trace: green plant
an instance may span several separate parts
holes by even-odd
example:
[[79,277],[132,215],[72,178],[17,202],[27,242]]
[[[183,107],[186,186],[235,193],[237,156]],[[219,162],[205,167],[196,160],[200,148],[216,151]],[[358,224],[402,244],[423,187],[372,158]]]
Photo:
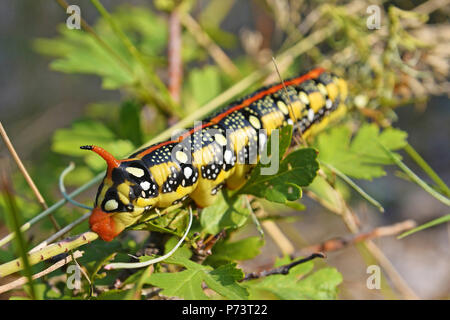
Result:
[[[307,141],[308,146],[297,147],[281,159],[279,175],[265,177],[258,175],[261,165],[255,169],[246,185],[235,193],[225,192],[215,205],[204,209],[195,220],[184,245],[163,262],[131,273],[102,269],[113,261],[130,261],[129,254],[141,253],[140,262],[167,253],[185,232],[189,217],[187,209],[179,206],[151,214],[129,229],[150,231],[150,236],[140,241],[128,234],[109,243],[95,241],[96,234],[87,232],[59,248],[55,245],[28,257],[31,265],[84,244],[84,255],[76,260],[84,271],[81,289],[70,291],[62,280],[51,286],[47,280],[34,286],[40,291],[35,297],[65,299],[85,298],[98,299],[138,299],[154,297],[178,297],[188,299],[271,299],[336,299],[343,276],[335,269],[323,266],[323,262],[312,261],[290,268],[287,273],[248,279],[237,263],[257,257],[265,243],[264,237],[247,237],[236,241],[234,236],[254,222],[270,231],[279,217],[293,209],[304,210],[301,200],[304,193],[341,217],[351,234],[358,234],[360,230],[349,202],[350,194],[349,186],[382,211],[382,206],[351,179],[370,180],[384,176],[387,166],[396,165],[405,172],[406,177],[448,205],[449,189],[407,142],[407,132],[391,127],[396,118],[395,108],[409,102],[421,102],[437,88],[440,80],[436,67],[425,58],[413,64],[408,57],[415,51],[436,55],[433,44],[415,36],[418,30],[428,28],[422,14],[393,7],[388,8],[388,29],[375,33],[364,27],[364,16],[354,14],[363,10],[356,2],[349,5],[316,5],[309,11],[322,17],[305,36],[283,22],[286,41],[280,47],[285,49],[275,56],[284,76],[293,75],[313,64],[320,64],[347,78],[351,88],[348,114],[337,124]],[[203,13],[204,24],[198,27],[207,41],[199,41],[199,34],[192,34],[191,0],[171,3],[157,2],[155,11],[144,7],[118,6],[111,14],[96,0],[91,0],[101,16],[92,28],[84,26],[85,32],[59,28],[60,35],[52,39],[38,39],[35,43],[36,51],[54,57],[50,65],[53,70],[71,74],[93,74],[101,78],[103,89],[124,91],[122,101],[111,103],[101,102],[88,106],[84,117],[67,128],[58,129],[53,135],[50,155],[41,161],[48,163],[36,176],[45,195],[50,198],[58,176],[69,159],[77,161],[77,168],[65,178],[69,184],[78,187],[76,195],[99,182],[103,174],[103,162],[78,148],[87,142],[108,148],[116,157],[124,157],[148,141],[152,143],[168,137],[173,119],[183,120],[175,127],[182,127],[210,112],[231,99],[256,87],[265,77],[275,81],[272,62],[264,58],[264,50],[248,48],[246,54],[232,60],[222,52],[218,55],[216,50],[237,43],[237,36],[219,30],[220,19],[207,19],[207,11],[221,3],[213,0]],[[174,62],[166,59],[163,52],[172,39],[168,29],[168,21],[162,13],[181,15],[178,21],[183,47],[179,53],[185,72],[180,107],[158,75]],[[25,191],[15,196],[19,212],[27,219],[37,214],[37,208],[23,204],[30,196],[20,175],[15,175],[13,181]],[[67,225],[79,217],[81,209],[60,208],[65,202],[61,201],[44,213],[49,214],[59,208],[57,219],[60,224]],[[402,150],[414,160],[430,178],[433,184],[426,183],[404,165],[399,158]],[[273,268],[289,264],[305,254],[292,251],[280,242],[285,257],[274,262]],[[298,17],[268,3],[268,11],[275,16],[285,16],[294,26],[299,24]],[[280,134],[280,156],[284,156],[290,144],[292,132],[288,130]],[[14,261],[0,265],[0,274],[4,275],[23,268]],[[368,254],[377,260],[372,243],[364,239],[359,248],[362,255]],[[2,262],[11,261],[11,248],[0,252]],[[448,215],[408,233],[449,220]],[[243,76],[222,68],[230,62]],[[84,222],[71,231],[76,234],[88,229]],[[10,197],[0,203],[3,212],[10,212],[7,201]],[[413,19],[415,25],[411,28],[401,22],[406,18]],[[215,65],[208,65],[208,56],[214,57]],[[91,205],[92,199],[84,196],[83,202]],[[391,278],[396,276],[386,268],[386,274]],[[13,236],[0,240],[5,245]],[[14,233],[21,236],[28,227]],[[61,269],[50,276],[61,275]]]

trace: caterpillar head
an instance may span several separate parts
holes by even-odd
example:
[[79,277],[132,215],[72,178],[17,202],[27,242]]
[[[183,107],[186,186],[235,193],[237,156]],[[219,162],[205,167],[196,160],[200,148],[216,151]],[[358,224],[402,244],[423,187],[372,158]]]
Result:
[[150,210],[157,201],[159,192],[157,184],[141,159],[132,159],[118,160],[105,150],[96,146],[81,146],[82,149],[90,150],[101,156],[107,163],[107,172],[98,190],[95,201],[93,210],[89,220],[91,230],[95,232],[105,241],[110,241],[114,238],[127,227],[135,223],[142,215],[145,211]]

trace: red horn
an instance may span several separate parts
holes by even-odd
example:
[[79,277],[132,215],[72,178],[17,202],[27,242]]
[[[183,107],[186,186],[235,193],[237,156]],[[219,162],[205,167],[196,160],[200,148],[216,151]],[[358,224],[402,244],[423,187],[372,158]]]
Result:
[[112,155],[108,152],[102,148],[97,146],[88,145],[86,146],[81,146],[80,149],[90,150],[96,153],[100,156],[107,162],[108,168],[108,172],[111,172],[113,168],[115,168],[119,167],[120,163],[120,161],[118,160]]

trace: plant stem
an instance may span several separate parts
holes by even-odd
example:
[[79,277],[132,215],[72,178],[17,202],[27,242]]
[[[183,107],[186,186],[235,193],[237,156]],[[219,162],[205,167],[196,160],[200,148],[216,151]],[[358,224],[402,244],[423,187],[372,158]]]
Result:
[[[64,205],[68,201],[65,199],[60,199],[60,200],[42,212],[20,227],[20,231],[23,232],[27,230],[34,224],[41,220],[43,218],[55,211]],[[90,181],[84,185],[72,192],[69,196],[71,198],[75,197],[96,184],[103,178],[105,173],[100,173]],[[0,240],[0,247],[6,244],[15,238],[16,233],[14,232],[9,234]]]
[[338,176],[342,179],[354,189],[364,198],[370,203],[379,209],[380,212],[384,212],[384,209],[380,203],[369,195],[361,188],[348,177],[333,166],[328,164],[321,161],[319,161],[320,163],[334,172]]
[[[81,246],[91,242],[97,239],[98,235],[93,232],[89,231],[75,237],[66,239],[63,240],[26,255],[27,260],[30,265],[34,265],[38,263],[48,259],[54,256],[62,253],[66,253],[73,249]],[[22,258],[18,259],[15,259],[0,266],[0,277],[4,277],[8,275],[23,269],[24,264]]]
[[20,254],[22,258],[24,269],[24,273],[28,281],[30,292],[31,299],[36,299],[32,276],[31,265],[28,259],[27,255],[27,251],[26,244],[19,226],[20,225],[18,217],[19,213],[11,187],[4,172],[2,172],[1,180],[1,188],[3,192],[5,202],[8,208],[6,211],[10,215],[10,219],[12,226],[17,235],[17,243]]
[[383,145],[380,142],[380,145],[384,150],[389,157],[393,160],[396,165],[406,173],[411,180],[417,184],[423,189],[438,200],[445,204],[445,205],[450,206],[450,199],[449,199],[436,191],[432,188],[425,182],[421,179],[410,169],[399,159],[397,155],[394,154]]
[[[112,17],[99,0],[91,0],[91,2],[96,8],[102,16],[109,24],[113,30],[116,35],[124,45],[130,54],[140,63],[143,68],[145,72],[145,76],[148,76],[152,83],[156,86],[156,91],[152,93],[157,98],[160,93],[162,95],[162,99],[166,104],[166,111],[177,116],[181,116],[183,115],[182,111],[177,104],[175,104],[171,97],[167,88],[164,84],[155,73],[152,69],[145,61],[142,55],[121,29],[116,23]],[[145,88],[145,81],[142,82]]]
[[443,192],[448,198],[450,195],[450,190],[446,184],[444,182],[428,164],[419,154],[410,144],[407,144],[404,148],[405,152],[409,153],[408,154],[423,170],[436,184]]
[[[0,120],[0,134],[3,139],[5,144],[14,160],[29,186],[32,190],[38,201],[40,203],[44,210],[48,209],[48,205],[39,191],[24,165],[23,164],[15,149],[8,136]],[[57,222],[53,216],[49,214],[49,218],[57,232],[60,228]]]

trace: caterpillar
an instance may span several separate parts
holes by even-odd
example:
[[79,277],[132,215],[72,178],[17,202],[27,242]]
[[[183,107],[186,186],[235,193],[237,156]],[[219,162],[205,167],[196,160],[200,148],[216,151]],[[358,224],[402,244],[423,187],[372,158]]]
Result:
[[150,146],[136,152],[126,159],[118,160],[101,147],[89,145],[80,148],[93,151],[103,158],[107,164],[106,174],[98,189],[92,213],[89,220],[91,229],[106,241],[111,241],[127,227],[137,222],[142,215],[153,208],[164,208],[185,200],[190,197],[200,209],[214,203],[221,188],[237,189],[244,184],[252,168],[257,164],[259,157],[258,152],[263,149],[272,131],[290,124],[304,137],[322,128],[333,118],[345,112],[345,102],[347,95],[347,85],[345,81],[321,68],[317,68],[301,76],[289,79],[283,82],[262,88],[242,99],[236,101],[203,120],[177,137]]

